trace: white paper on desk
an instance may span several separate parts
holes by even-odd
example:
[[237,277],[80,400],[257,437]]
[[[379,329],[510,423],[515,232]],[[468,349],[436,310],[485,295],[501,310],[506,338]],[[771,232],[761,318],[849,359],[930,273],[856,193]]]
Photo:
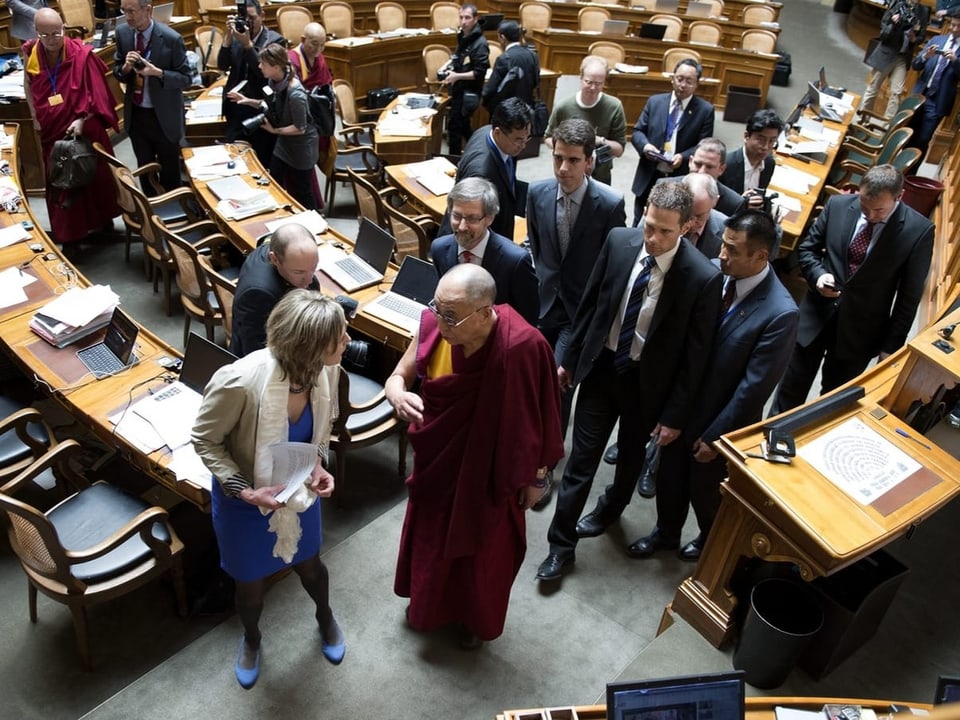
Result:
[[229,219],[236,220],[242,220],[266,212],[271,212],[279,208],[273,197],[267,192],[263,192],[262,196],[251,198],[244,201],[222,200],[217,204],[217,212]]
[[174,450],[189,443],[192,429],[202,401],[202,395],[178,381],[165,386],[158,392],[140,399],[129,408],[128,412],[132,411],[150,423],[164,442],[166,446]]
[[614,69],[619,73],[632,74],[644,74],[648,72],[650,66],[642,65],[631,65],[621,62],[619,62],[614,65]]
[[378,122],[377,129],[381,137],[425,137],[430,134],[431,128],[416,118],[403,118],[395,116],[391,113],[386,119]]
[[82,327],[119,304],[120,298],[111,290],[110,286],[100,285],[95,285],[85,288],[75,287],[68,290],[43,306],[42,314],[57,321],[76,328]]
[[192,101],[190,108],[185,115],[188,119],[211,118],[217,118],[221,115],[222,107],[222,101],[219,99],[206,99],[202,100],[196,99]]
[[327,46],[336,47],[351,47],[367,45],[375,42],[375,38],[367,36],[368,37],[353,37],[331,40],[326,43]]
[[308,480],[318,458],[318,449],[316,444],[292,442],[283,442],[269,445],[273,462],[272,481],[273,485],[286,484],[285,489],[275,496],[278,502],[286,502],[293,494],[301,486]]
[[0,307],[10,307],[27,301],[27,296],[24,288],[37,280],[32,274],[23,271],[18,267],[12,267],[0,272]]
[[800,153],[826,153],[829,149],[829,143],[825,140],[813,140],[809,141],[803,141],[793,144],[791,148],[789,148],[789,152],[793,154]]
[[315,210],[310,210],[275,220],[269,221],[264,224],[268,231],[274,232],[280,227],[292,223],[296,223],[302,225],[315,236],[324,234],[328,228],[328,224],[324,217]]
[[776,720],[823,720],[824,714],[822,710],[815,711],[803,710],[780,706],[775,706],[775,716]]
[[8,135],[4,133],[0,133],[0,149],[9,149],[13,147],[13,135]]
[[780,193],[777,198],[773,200],[773,204],[778,207],[783,208],[784,211],[793,211],[800,212],[802,209],[802,204],[799,199],[783,193]]
[[212,474],[195,451],[192,444],[187,444],[173,451],[171,460],[168,464],[168,469],[175,474],[178,481],[190,481],[209,491],[212,489]]
[[809,191],[810,187],[818,182],[818,177],[785,165],[777,165],[770,182],[771,186],[791,192],[796,195],[806,195]]
[[921,464],[880,434],[856,418],[852,418],[798,448],[797,454],[851,498],[864,505],[868,505],[921,469]]
[[14,224],[0,229],[0,248],[7,247],[21,241],[31,239],[29,232],[19,223]]
[[232,159],[229,151],[226,145],[210,145],[192,148],[192,157],[186,161],[188,168],[191,164],[206,165],[211,165],[228,162]]
[[124,411],[122,410],[112,415],[108,419],[115,427],[115,432],[142,453],[148,454],[157,450],[166,444],[150,423],[132,411],[128,408]]

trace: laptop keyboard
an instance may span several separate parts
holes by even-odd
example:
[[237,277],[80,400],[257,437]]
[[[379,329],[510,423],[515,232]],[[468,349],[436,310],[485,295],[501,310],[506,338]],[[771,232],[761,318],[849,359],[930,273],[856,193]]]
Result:
[[355,259],[352,255],[337,261],[337,266],[346,273],[354,280],[358,282],[365,282],[374,281],[379,278],[379,274],[372,273],[370,270]]
[[99,343],[88,348],[78,351],[77,355],[91,373],[98,377],[111,374],[124,369],[123,365],[110,349],[103,343]]
[[381,306],[412,319],[418,319],[422,312],[423,306],[413,301],[396,294],[383,294],[377,301]]

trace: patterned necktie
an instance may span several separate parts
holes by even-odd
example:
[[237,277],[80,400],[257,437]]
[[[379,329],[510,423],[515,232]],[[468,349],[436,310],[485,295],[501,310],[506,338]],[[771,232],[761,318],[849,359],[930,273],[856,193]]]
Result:
[[875,223],[867,222],[852,240],[848,250],[848,277],[854,274],[865,259],[872,236],[873,230]]
[[473,263],[474,254],[467,250],[465,250],[460,253],[460,264],[469,264]]
[[617,347],[614,358],[614,366],[619,373],[625,371],[629,365],[630,359],[630,353],[644,296],[655,260],[653,256],[648,255],[644,258],[641,271],[638,275],[631,290],[620,331]]
[[510,184],[511,190],[515,189],[516,171],[514,158],[511,156],[507,156],[505,160],[505,166]]
[[668,120],[665,141],[670,143],[681,116],[682,110],[682,106],[679,100],[675,99]]
[[571,202],[569,196],[562,194],[558,205],[557,226],[558,238],[561,257],[565,257],[569,248],[571,238],[570,207]]
[[938,87],[941,75],[947,63],[946,55],[949,50],[952,43],[952,38],[948,38],[942,49],[943,54],[938,57],[936,66],[927,85],[927,89],[932,90],[934,95]]
[[721,319],[728,313],[736,297],[736,280],[732,277],[727,280],[722,299],[722,310]]
[[[135,90],[133,96],[133,100],[136,105],[141,105],[143,101],[143,85],[144,81],[141,75],[136,75],[135,80]],[[143,57],[145,50],[145,40],[142,32],[138,32],[136,40],[136,51]]]

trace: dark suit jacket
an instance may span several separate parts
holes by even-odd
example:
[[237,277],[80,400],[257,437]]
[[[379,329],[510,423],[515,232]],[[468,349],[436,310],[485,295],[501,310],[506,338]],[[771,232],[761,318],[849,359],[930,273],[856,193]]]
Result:
[[[718,178],[718,182],[722,183],[740,195],[747,189],[744,184],[745,161],[742,148],[738,148],[727,153],[726,158],[726,168],[723,174]],[[759,187],[765,189],[769,184],[775,169],[775,160],[772,155],[765,158],[763,167],[760,174]]]
[[558,183],[555,178],[531,184],[527,200],[527,230],[537,276],[539,280],[539,316],[542,320],[559,299],[567,325],[574,317],[590,273],[608,234],[612,229],[625,226],[625,201],[621,193],[589,177],[588,184],[576,222],[571,231],[571,242],[565,257],[561,257],[556,222]]
[[718,257],[721,248],[726,216],[715,209],[711,212],[696,246],[699,251],[706,257],[711,260]]
[[[536,326],[538,315],[538,301],[537,280],[529,252],[506,238],[493,232],[492,227],[482,260],[482,265],[494,278],[497,289],[496,304],[509,304],[531,325]],[[460,251],[454,236],[450,234],[439,237],[431,244],[431,255],[439,277],[459,262],[458,256]]]
[[718,181],[718,189],[720,196],[715,209],[721,213],[729,217],[734,215],[743,203],[744,199],[741,195],[726,185]]
[[[492,130],[492,125],[486,125],[472,132],[457,168],[456,182],[468,177],[482,177],[492,182],[496,188],[499,196],[500,210],[491,226],[491,230],[511,240],[514,236],[515,215],[524,216],[528,183],[518,180],[512,185],[498,150],[491,148],[488,139]],[[443,235],[451,232],[448,210],[441,223],[438,234]]]
[[710,443],[726,433],[760,420],[764,404],[783,375],[795,345],[799,318],[797,305],[771,267],[762,282],[721,321],[715,336],[706,373],[690,423],[684,431],[691,440],[701,439]]
[[[722,277],[716,268],[686,240],[682,239],[671,268],[667,274],[653,316],[649,333],[639,363],[639,371],[645,391],[637,400],[637,411],[646,413],[650,422],[660,422],[671,428],[685,428],[698,398],[696,394],[707,366],[707,361],[721,307]],[[643,248],[643,233],[635,229],[615,229],[610,233],[592,272],[574,321],[569,344],[559,364],[572,374],[574,384],[580,383],[592,369],[604,348],[633,268]]]
[[[669,93],[661,93],[649,98],[633,130],[631,141],[640,156],[631,191],[640,196],[657,176],[657,162],[647,159],[643,152],[643,146],[649,143],[662,150],[667,139],[666,134],[668,117],[673,95]],[[687,174],[687,162],[699,141],[713,135],[714,125],[714,105],[697,96],[693,95],[681,117],[677,131],[677,141],[674,151],[683,155],[684,160],[680,168],[672,174],[676,175]]]
[[[891,353],[901,347],[914,320],[931,262],[934,231],[933,223],[902,202],[898,204],[863,263],[854,275],[848,276],[847,252],[860,214],[859,197],[842,195],[830,198],[799,247],[799,264],[810,288],[801,304],[798,343],[804,347],[814,340],[830,319],[836,316],[836,347],[832,349],[841,357],[849,359],[863,358],[865,362],[881,352]],[[840,298],[825,298],[815,288],[817,278],[829,271],[843,287]]]
[[248,80],[241,92],[245,97],[260,99],[264,98],[263,87],[268,84],[259,69],[259,52],[270,43],[279,43],[285,47],[287,43],[284,37],[278,33],[264,26],[263,30],[257,40],[249,49],[245,50],[239,42],[234,40],[229,47],[222,46],[218,54],[217,65],[220,70],[229,72],[222,101],[222,111],[228,125],[226,139],[230,141],[244,136],[240,124],[243,119],[259,114],[259,109],[245,107],[227,100],[227,93],[243,80]]
[[[180,143],[184,137],[183,89],[191,84],[190,68],[186,58],[185,44],[181,35],[163,24],[154,21],[147,59],[163,71],[163,78],[150,77],[146,79],[150,96],[159,124],[169,141]],[[124,128],[132,128],[133,98],[135,91],[135,70],[125,75],[121,70],[127,54],[136,49],[135,30],[125,23],[116,29],[116,46],[114,74],[119,81],[126,84],[124,103]]]
[[[946,63],[936,87],[928,91],[926,86],[932,75],[941,56],[936,54],[924,62],[921,52],[912,62],[913,69],[922,71],[919,79],[911,92],[922,94],[927,97],[926,103],[934,103],[939,117],[945,117],[951,112],[956,98],[957,85],[960,80],[960,57],[955,61]],[[929,44],[943,48],[949,35],[940,35],[931,39]]]
[[[525,45],[515,44],[503,52],[496,60],[482,92],[482,103],[491,114],[498,104],[509,97],[519,97],[532,107],[535,88],[539,88],[539,78],[540,70],[538,58],[533,49]],[[501,85],[511,69],[517,69],[515,81],[510,82],[501,89]]]

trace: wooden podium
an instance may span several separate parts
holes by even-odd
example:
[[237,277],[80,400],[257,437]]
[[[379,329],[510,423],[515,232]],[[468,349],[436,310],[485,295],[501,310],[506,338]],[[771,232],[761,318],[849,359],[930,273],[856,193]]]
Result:
[[[934,345],[940,329],[960,321],[959,311],[932,325],[894,355],[850,383],[864,387],[865,397],[794,434],[799,455],[788,464],[777,464],[747,455],[761,452],[764,422],[721,437],[718,444],[728,463],[729,479],[721,486],[722,504],[694,574],[680,585],[661,622],[661,632],[672,624],[672,614],[678,614],[716,647],[724,646],[735,634],[737,598],[732,583],[742,561],[752,559],[793,563],[805,581],[830,574],[850,565],[906,533],[960,492],[960,461],[913,428],[904,420],[915,401],[929,403],[938,393],[960,384],[960,352],[945,352]],[[918,462],[921,468],[869,504],[854,499],[800,455],[808,444],[839,427],[850,428],[850,420],[858,420],[881,445],[901,450]],[[960,332],[947,346],[960,346]]]

